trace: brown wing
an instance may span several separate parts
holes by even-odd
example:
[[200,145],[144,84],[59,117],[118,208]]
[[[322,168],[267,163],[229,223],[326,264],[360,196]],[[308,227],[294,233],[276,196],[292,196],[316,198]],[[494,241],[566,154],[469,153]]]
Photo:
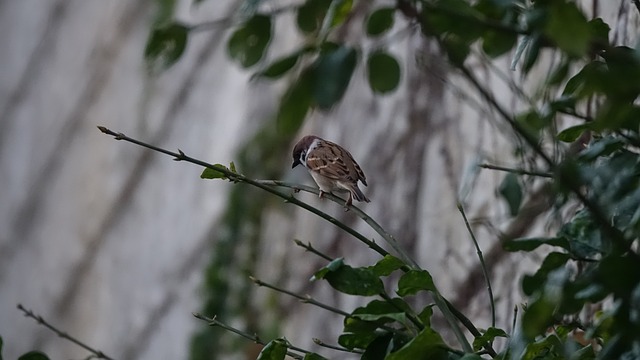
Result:
[[336,144],[325,140],[323,140],[307,155],[306,162],[308,168],[319,173],[323,176],[335,180],[356,183],[359,179],[366,186],[366,179],[364,173],[348,151]]

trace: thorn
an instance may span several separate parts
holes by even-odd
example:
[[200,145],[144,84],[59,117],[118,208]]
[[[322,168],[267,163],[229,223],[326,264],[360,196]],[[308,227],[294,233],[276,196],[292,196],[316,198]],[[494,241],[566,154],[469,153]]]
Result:
[[116,134],[115,133],[114,138],[117,140],[123,140],[126,136],[122,133],[121,132]]
[[180,161],[184,160],[185,156],[185,153],[179,149],[177,149],[179,155],[173,158],[174,161]]
[[317,338],[312,338],[312,341],[316,344],[320,345],[324,343],[319,339]]
[[294,186],[293,191],[294,193],[298,193],[302,190],[299,188],[295,188]]
[[110,130],[107,128],[103,126],[97,126],[97,127],[102,133],[109,134]]

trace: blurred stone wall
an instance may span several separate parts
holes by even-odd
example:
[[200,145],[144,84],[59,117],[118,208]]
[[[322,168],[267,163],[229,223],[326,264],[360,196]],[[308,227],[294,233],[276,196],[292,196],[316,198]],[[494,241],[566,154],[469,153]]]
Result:
[[[201,169],[102,135],[95,127],[100,124],[143,140],[213,162],[228,163],[262,125],[272,118],[285,82],[249,82],[250,75],[226,58],[225,43],[228,34],[223,27],[193,35],[182,61],[158,78],[146,77],[142,54],[154,8],[152,0],[93,0],[0,0],[0,131],[0,335],[4,340],[4,354],[8,359],[38,347],[54,358],[84,358],[87,353],[23,317],[16,307],[19,302],[71,334],[118,359],[186,359],[189,339],[199,324],[190,314],[201,307],[202,270],[207,264],[232,184],[199,180]],[[362,66],[357,69],[344,101],[329,113],[311,113],[301,133],[314,133],[346,145],[366,171],[370,186],[364,191],[373,201],[362,207],[399,240],[416,260],[432,273],[443,293],[483,327],[488,326],[488,304],[475,251],[456,207],[460,187],[466,189],[464,203],[489,264],[496,295],[501,327],[510,324],[513,306],[521,301],[517,277],[539,259],[501,252],[498,238],[546,232],[548,204],[538,183],[527,184],[538,195],[525,200],[525,208],[518,219],[510,219],[503,203],[494,193],[504,174],[473,168],[478,161],[517,165],[511,146],[511,133],[461,79],[449,72],[436,47],[408,29],[408,35],[389,40],[389,49],[403,60],[403,83],[394,94],[382,97],[370,93]],[[295,237],[334,257],[344,256],[351,265],[371,264],[376,255],[332,226],[292,206],[271,202],[263,212],[257,262],[252,266],[261,279],[311,296],[348,311],[361,304],[362,299],[338,296],[322,283],[309,283],[308,278],[325,263],[292,243]],[[261,287],[250,291],[251,301],[264,323],[279,321],[278,334],[301,346],[312,347],[313,336],[330,342],[342,324],[318,309],[283,296],[273,305],[274,294]],[[479,57],[468,63],[506,106],[516,111],[521,103],[509,85],[523,83],[518,72],[509,72],[507,57],[491,68]],[[639,16],[629,1],[602,2],[585,2],[585,7],[600,14],[612,25],[612,38],[633,45]],[[238,9],[238,1],[206,1],[197,8],[185,2],[179,4],[178,17],[191,23],[227,17]],[[337,205],[302,193],[301,198],[333,214],[373,239],[377,235]],[[291,48],[299,41],[293,31],[277,32],[270,58]],[[351,42],[361,41],[364,6],[342,36]],[[312,183],[302,168],[291,171],[289,155],[280,161],[287,180]],[[284,15],[276,30],[289,28],[292,20]],[[398,18],[396,30],[401,31],[408,25]]]

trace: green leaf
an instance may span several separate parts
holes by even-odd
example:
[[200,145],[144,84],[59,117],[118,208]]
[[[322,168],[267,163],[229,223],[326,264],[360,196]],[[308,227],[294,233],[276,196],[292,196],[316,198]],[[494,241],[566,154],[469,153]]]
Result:
[[327,360],[326,358],[318,354],[314,353],[306,353],[303,359],[304,360]]
[[505,241],[503,244],[503,249],[510,252],[521,251],[525,251],[529,252],[534,250],[542,245],[558,246],[567,249],[571,248],[567,239],[563,237],[553,237],[551,238],[521,238],[510,240]]
[[623,148],[625,145],[624,141],[617,137],[608,137],[592,142],[589,147],[588,147],[579,153],[578,159],[583,162],[587,162],[594,161],[596,158],[609,155]]
[[388,276],[395,271],[401,268],[405,265],[401,260],[391,255],[387,254],[384,258],[378,261],[375,265],[370,267],[375,274],[379,276]]
[[311,279],[311,281],[319,280],[320,279],[324,279],[325,277],[329,272],[338,270],[340,267],[344,266],[344,259],[342,258],[336,258],[327,265],[316,272]]
[[[476,40],[486,29],[482,23],[484,16],[481,12],[471,6],[470,2],[462,0],[439,0],[431,2],[433,8],[421,12],[421,18],[423,31],[428,30],[438,35],[455,36],[463,43],[470,44]],[[456,14],[460,17],[452,17],[451,14]],[[466,17],[465,21],[460,19]]]
[[448,359],[447,352],[443,347],[444,343],[440,335],[430,328],[424,328],[418,335],[397,351],[390,354],[384,359],[389,360],[423,359],[435,360],[444,360]]
[[399,64],[395,58],[385,52],[379,51],[369,55],[367,62],[367,70],[369,83],[371,88],[374,92],[382,94],[387,93],[396,89],[400,81],[400,77],[401,73]]
[[281,99],[277,117],[278,130],[285,135],[292,135],[296,133],[302,124],[312,104],[313,75],[309,71],[304,71],[293,85],[286,91]]
[[529,131],[533,135],[535,135],[549,125],[550,125],[550,118],[541,114],[534,110],[531,110],[525,113],[520,114],[516,117],[516,121],[522,124],[525,130]]
[[[226,175],[223,173],[212,168],[205,168],[202,173],[201,172],[200,178],[205,179],[227,179]],[[219,164],[215,164],[213,165],[217,166],[228,169],[223,165]]]
[[1,336],[0,335],[0,360],[2,360],[2,356],[3,340]]
[[553,324],[553,314],[556,306],[543,297],[529,305],[523,315],[521,323],[523,334],[527,339],[533,339],[537,336],[546,333],[548,327]]
[[570,62],[568,61],[562,61],[553,71],[548,80],[547,83],[550,86],[556,86],[562,84],[565,80],[569,72],[569,68]]
[[155,28],[150,33],[145,46],[144,55],[145,60],[150,71],[162,71],[167,69],[176,63],[180,59],[186,48],[189,28],[182,24],[176,22]]
[[503,180],[499,188],[499,192],[503,197],[506,201],[509,207],[510,213],[511,216],[515,216],[518,214],[522,201],[523,197],[523,193],[517,175],[512,173],[508,173]]
[[528,74],[535,64],[538,58],[540,51],[543,46],[543,42],[542,37],[538,34],[531,34],[533,35],[526,36],[521,45],[526,48],[524,59],[523,58],[522,70],[524,74]]
[[316,104],[322,109],[329,109],[342,98],[347,88],[356,65],[357,55],[355,49],[341,45],[339,48],[322,53],[314,63],[312,67],[314,78],[313,90],[312,94]]
[[632,257],[628,255],[615,257],[609,256],[602,260],[598,273],[598,280],[607,287],[607,289],[620,298],[629,298],[636,288],[636,296],[638,296],[640,288],[640,265],[635,257]]
[[361,360],[383,360],[389,352],[389,346],[394,336],[390,333],[385,333],[378,336],[374,340],[370,342],[365,351],[361,356]]
[[391,302],[379,300],[373,300],[364,307],[357,308],[352,314],[353,317],[364,321],[373,322],[380,324],[386,323],[392,321],[396,321],[402,324],[406,324],[406,312],[410,311],[408,304],[399,298],[393,298]]
[[394,19],[395,9],[391,7],[384,7],[376,10],[370,14],[366,22],[366,33],[370,36],[378,36],[384,33],[392,28],[394,23]]
[[601,91],[605,86],[606,80],[608,76],[607,71],[607,65],[601,61],[592,61],[584,66],[581,70],[568,81],[562,95],[574,95],[579,98],[585,97]]
[[550,2],[549,8],[549,16],[544,31],[545,35],[554,41],[558,47],[573,56],[581,56],[587,52],[591,37],[591,29],[583,13],[580,11],[575,3],[558,0]]
[[435,291],[435,286],[432,278],[430,274],[425,270],[410,270],[401,277],[398,283],[398,289],[397,293],[402,297],[415,294],[420,291]]
[[422,322],[425,326],[430,326],[431,322],[431,318],[433,314],[433,306],[435,306],[435,304],[432,304],[425,306],[422,311],[418,314],[418,317]]
[[489,30],[491,31],[487,31],[483,37],[482,47],[484,52],[489,56],[495,58],[504,54],[512,49],[515,45],[517,41],[517,34],[513,32],[509,32],[493,30]]
[[271,39],[272,33],[271,17],[264,15],[257,14],[248,20],[233,33],[230,38],[227,45],[227,51],[230,57],[236,61],[242,66],[246,68],[253,66],[262,58]]
[[363,332],[361,333],[348,333],[340,335],[338,339],[338,343],[342,346],[350,350],[355,349],[365,349],[373,341],[378,337],[374,332]]
[[348,17],[351,11],[353,4],[353,0],[340,0],[339,4],[336,8],[334,14],[331,24],[332,28],[339,25],[343,24]]
[[154,2],[155,6],[155,10],[153,22],[152,22],[154,26],[160,26],[171,22],[174,17],[175,8],[176,0],[157,0]]
[[471,48],[471,44],[467,41],[459,36],[452,34],[443,39],[442,44],[445,50],[450,61],[454,64],[459,66],[463,65],[470,52]]
[[254,73],[254,77],[262,77],[266,78],[275,79],[279,78],[293,68],[297,63],[302,53],[298,51],[290,55],[282,57],[276,60],[272,63],[265,69],[255,74]]
[[274,339],[267,344],[262,350],[258,356],[256,360],[284,360],[286,356],[287,350],[286,340],[280,339]]
[[609,41],[609,35],[610,29],[609,25],[604,22],[601,18],[596,18],[589,21],[588,24],[590,29],[590,33],[593,40],[597,40],[606,45]]
[[504,330],[494,327],[490,327],[480,336],[474,338],[473,345],[474,351],[478,351],[482,349],[484,345],[488,344],[493,342],[496,337],[501,337],[508,338],[507,334]]
[[525,360],[556,360],[565,359],[562,355],[563,345],[555,334],[552,334],[533,342],[528,343],[520,359]]
[[298,9],[296,17],[296,22],[299,29],[304,33],[309,34],[313,33],[319,29],[327,12],[330,1],[320,0],[308,0],[301,6]]
[[338,270],[327,274],[325,278],[334,289],[349,295],[368,296],[372,296],[377,295],[384,291],[384,287],[381,280],[371,271],[365,268],[354,268],[345,265]]
[[29,352],[24,354],[17,359],[19,360],[49,360],[49,358],[45,353],[38,351],[31,351]]
[[557,139],[564,142],[572,142],[582,135],[583,132],[590,129],[590,124],[586,123],[570,127],[564,130],[557,134]]
[[523,278],[522,285],[523,291],[526,295],[531,296],[535,292],[541,289],[547,281],[547,277],[550,272],[564,266],[570,259],[570,255],[565,253],[551,252],[544,260],[540,267],[534,275],[525,275]]
[[387,321],[379,320],[374,322],[366,321],[353,317],[345,317],[343,323],[344,327],[343,328],[345,333],[373,332],[383,324]]
[[316,273],[312,279],[326,279],[333,288],[341,292],[352,295],[365,296],[370,296],[377,295],[384,291],[384,287],[379,277],[369,268],[353,268],[343,263],[342,259],[336,259]]
[[608,251],[607,241],[603,237],[601,233],[600,227],[587,210],[583,209],[578,211],[571,221],[564,224],[558,233],[559,236],[566,238],[570,246],[566,249],[574,256],[581,258],[587,258],[592,257],[600,253],[604,253]]

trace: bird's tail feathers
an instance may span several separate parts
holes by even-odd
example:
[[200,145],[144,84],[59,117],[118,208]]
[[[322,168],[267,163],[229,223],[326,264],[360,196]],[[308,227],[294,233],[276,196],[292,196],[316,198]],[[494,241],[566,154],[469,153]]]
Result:
[[358,201],[362,202],[363,201],[368,203],[370,201],[362,192],[356,184],[350,190],[351,193],[353,198]]

